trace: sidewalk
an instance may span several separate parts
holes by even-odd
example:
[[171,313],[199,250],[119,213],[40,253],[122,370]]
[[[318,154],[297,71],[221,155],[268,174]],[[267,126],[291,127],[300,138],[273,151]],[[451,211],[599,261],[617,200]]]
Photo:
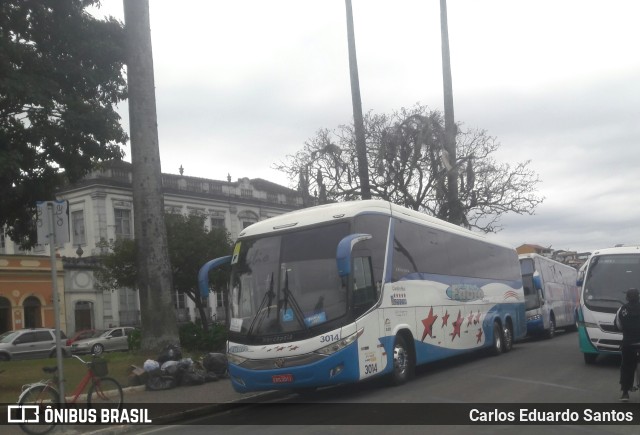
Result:
[[[194,386],[179,386],[171,389],[159,391],[147,391],[144,385],[123,388],[125,406],[134,407],[139,404],[141,409],[148,409],[149,415],[153,425],[175,424],[182,420],[210,414],[220,411],[226,406],[232,403],[246,403],[257,402],[282,395],[288,394],[288,392],[272,391],[240,394],[234,391],[229,378]],[[143,431],[149,425],[131,424],[121,424],[119,425],[69,425],[58,427],[51,433],[55,435],[113,435]],[[23,433],[17,425],[0,427],[2,435],[17,435]]]

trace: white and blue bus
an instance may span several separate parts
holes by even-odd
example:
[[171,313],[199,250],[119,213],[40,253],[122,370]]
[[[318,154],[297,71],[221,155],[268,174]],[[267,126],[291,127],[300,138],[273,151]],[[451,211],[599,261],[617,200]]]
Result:
[[325,205],[300,210],[253,224],[242,231],[230,256],[209,263],[231,262],[228,346],[229,373],[234,389],[240,392],[280,389],[304,391],[322,386],[354,382],[385,374],[393,384],[400,384],[412,377],[414,366],[485,348],[497,355],[510,349],[513,341],[526,336],[525,304],[518,258],[515,249],[488,240],[483,236],[417,212],[378,199]]
[[577,270],[573,267],[534,253],[519,255],[521,267],[524,290],[527,321],[527,332],[530,336],[541,335],[551,338],[555,336],[557,328],[571,331],[575,331],[576,327],[579,297],[579,289],[577,285]]
[[595,363],[598,355],[619,355],[622,342],[622,333],[616,327],[614,323],[616,313],[621,306],[626,303],[626,291],[631,288],[640,288],[640,246],[626,246],[622,247],[607,248],[594,251],[585,265],[580,269],[578,282],[582,286],[578,316],[579,347],[583,354],[585,363],[590,364]]

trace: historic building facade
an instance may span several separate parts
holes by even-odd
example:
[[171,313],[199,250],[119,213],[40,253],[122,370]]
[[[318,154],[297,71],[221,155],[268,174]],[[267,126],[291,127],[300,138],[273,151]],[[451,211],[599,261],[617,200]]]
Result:
[[[55,327],[55,320],[54,301],[52,297],[53,290],[51,256],[17,255],[0,255],[0,333],[11,330],[40,327]],[[67,331],[65,304],[63,263],[60,258],[56,258],[56,282],[60,307],[60,322],[62,330]]]
[[[70,241],[57,251],[63,265],[59,270],[63,275],[64,303],[67,335],[82,329],[94,328],[100,329],[112,326],[137,325],[140,321],[139,299],[136,290],[122,288],[115,292],[102,292],[95,288],[93,272],[105,247],[103,243],[123,238],[134,238],[134,220],[131,171],[131,164],[124,162],[109,162],[92,172],[79,183],[61,190],[56,199],[69,201],[69,217]],[[173,213],[196,213],[204,215],[207,229],[218,227],[227,229],[233,241],[243,229],[255,222],[303,207],[302,199],[297,191],[260,179],[242,178],[232,182],[230,176],[223,181],[169,174],[162,174],[165,211]],[[192,301],[182,294],[174,294],[174,302],[179,322],[194,321],[199,315]],[[210,294],[207,314],[212,319],[224,319],[224,292]],[[25,254],[4,237],[0,246],[0,255],[5,254],[4,258]],[[23,310],[22,299],[5,300],[0,296],[0,316],[11,307],[12,312]],[[39,246],[27,254],[46,256],[48,247]],[[0,295],[7,292],[0,281]],[[43,326],[51,326],[43,316]],[[42,305],[47,301],[44,295]],[[0,279],[3,273],[0,268]]]

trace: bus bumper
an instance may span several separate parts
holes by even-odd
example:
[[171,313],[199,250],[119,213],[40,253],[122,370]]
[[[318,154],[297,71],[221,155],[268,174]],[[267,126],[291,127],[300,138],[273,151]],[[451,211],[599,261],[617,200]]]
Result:
[[544,324],[543,320],[542,315],[539,314],[534,316],[527,318],[527,334],[530,335],[542,333],[544,330]]
[[260,370],[247,369],[229,362],[229,374],[234,390],[241,393],[255,391],[295,389],[333,385],[355,381],[359,380],[359,374],[357,346],[356,342],[342,350],[319,361],[308,365]]

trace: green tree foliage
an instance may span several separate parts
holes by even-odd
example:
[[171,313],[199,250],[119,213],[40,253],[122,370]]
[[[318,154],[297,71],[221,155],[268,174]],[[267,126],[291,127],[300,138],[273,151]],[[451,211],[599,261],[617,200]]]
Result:
[[[452,161],[444,146],[444,121],[441,113],[419,105],[389,114],[376,114],[369,112],[365,117],[368,168],[372,197],[385,200],[427,213],[449,221],[452,199],[447,196],[449,175],[454,173],[458,185],[457,206],[463,211],[463,226],[489,232],[501,230],[499,220],[504,213],[532,214],[543,199],[536,194],[536,187],[540,181],[537,175],[530,167],[530,161],[513,164],[498,162],[494,156],[500,144],[484,130],[463,129],[461,125],[457,125],[456,144],[456,159]],[[360,185],[357,173],[357,157],[353,125],[341,125],[334,131],[323,129],[305,143],[304,148],[274,167],[286,173],[291,180],[297,180],[304,199],[315,195],[320,203],[360,199]]]
[[88,172],[94,163],[108,159],[121,158],[123,154],[119,144],[125,144],[128,138],[120,126],[120,117],[115,110],[115,105],[126,97],[126,82],[124,76],[124,34],[122,24],[113,18],[98,20],[86,11],[87,7],[100,4],[97,0],[1,0],[0,5],[0,123],[0,228],[6,225],[8,235],[24,247],[35,245],[35,228],[33,220],[36,201],[54,199],[56,190],[64,182],[75,182]]
[[[204,225],[205,217],[197,214],[184,215],[180,214],[165,214],[165,219],[174,290],[186,294],[196,305],[200,311],[201,319],[207,319],[204,310],[205,306],[200,297],[198,286],[198,273],[201,267],[209,260],[231,254],[232,245],[229,234],[226,230],[215,228],[208,232]],[[101,267],[95,272],[96,282],[96,287],[104,291],[117,289],[123,287],[136,288],[137,267],[136,262],[136,246],[134,240],[119,240],[104,246],[109,253],[103,256]],[[228,278],[227,270],[219,269],[210,272],[210,290],[225,291],[227,286]]]

